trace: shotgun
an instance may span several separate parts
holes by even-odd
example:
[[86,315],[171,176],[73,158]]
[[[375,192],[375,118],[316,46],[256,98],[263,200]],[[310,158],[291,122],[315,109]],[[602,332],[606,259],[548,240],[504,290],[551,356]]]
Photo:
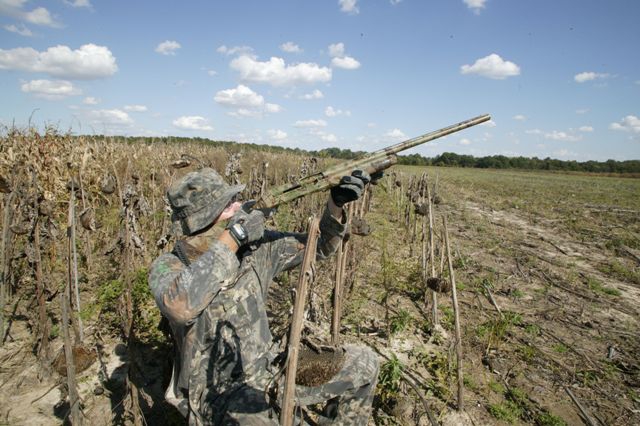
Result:
[[313,193],[323,191],[338,185],[343,176],[350,175],[356,170],[363,170],[371,175],[384,170],[397,163],[397,153],[450,134],[454,133],[490,120],[490,115],[485,114],[393,145],[365,155],[359,158],[341,163],[321,172],[302,178],[295,182],[277,186],[268,190],[251,208],[256,209],[273,209],[278,206]]

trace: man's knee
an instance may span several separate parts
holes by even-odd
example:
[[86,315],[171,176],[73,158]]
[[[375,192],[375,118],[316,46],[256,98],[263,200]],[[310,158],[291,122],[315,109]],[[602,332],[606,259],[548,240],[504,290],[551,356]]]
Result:
[[347,362],[344,366],[357,376],[362,382],[359,386],[376,383],[379,370],[379,359],[377,354],[371,349],[365,346],[347,345],[345,347],[347,354]]

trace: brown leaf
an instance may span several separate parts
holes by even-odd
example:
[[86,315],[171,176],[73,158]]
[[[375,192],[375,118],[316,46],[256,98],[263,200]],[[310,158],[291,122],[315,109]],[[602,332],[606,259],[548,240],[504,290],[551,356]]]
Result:
[[0,192],[3,193],[10,193],[11,191],[11,189],[9,183],[4,177],[0,175]]
[[80,222],[84,229],[93,231],[96,229],[94,213],[92,208],[86,208],[80,215]]
[[115,192],[116,188],[116,182],[115,178],[111,175],[105,175],[102,180],[101,183],[101,191],[106,194],[111,194]]

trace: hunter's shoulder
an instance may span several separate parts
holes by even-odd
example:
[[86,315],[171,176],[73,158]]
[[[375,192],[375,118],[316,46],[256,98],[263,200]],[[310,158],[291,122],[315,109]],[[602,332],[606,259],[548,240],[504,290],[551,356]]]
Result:
[[149,284],[152,288],[156,287],[166,280],[167,277],[179,272],[184,268],[183,264],[173,253],[164,253],[153,261],[149,269]]

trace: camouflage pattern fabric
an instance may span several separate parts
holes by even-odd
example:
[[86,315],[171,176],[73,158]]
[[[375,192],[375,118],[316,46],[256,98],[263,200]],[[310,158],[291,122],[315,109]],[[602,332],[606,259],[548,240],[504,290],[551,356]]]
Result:
[[[267,402],[266,390],[273,380],[278,368],[273,364],[278,350],[270,332],[265,305],[268,288],[274,277],[284,271],[296,267],[302,262],[306,234],[285,233],[267,230],[260,242],[235,254],[209,232],[186,239],[193,257],[188,267],[172,253],[165,253],[155,260],[150,270],[149,281],[156,303],[172,328],[176,349],[172,379],[165,396],[188,420],[190,425],[277,425],[278,417]],[[335,399],[333,406],[338,408],[327,418],[334,424],[366,424],[368,418],[378,370],[377,358],[371,350],[352,346],[346,347],[345,365],[329,382],[317,387],[297,386],[296,393],[299,403],[305,405]],[[320,223],[321,236],[318,242],[317,259],[323,259],[335,252],[345,233],[345,225],[334,219],[326,208]]]

